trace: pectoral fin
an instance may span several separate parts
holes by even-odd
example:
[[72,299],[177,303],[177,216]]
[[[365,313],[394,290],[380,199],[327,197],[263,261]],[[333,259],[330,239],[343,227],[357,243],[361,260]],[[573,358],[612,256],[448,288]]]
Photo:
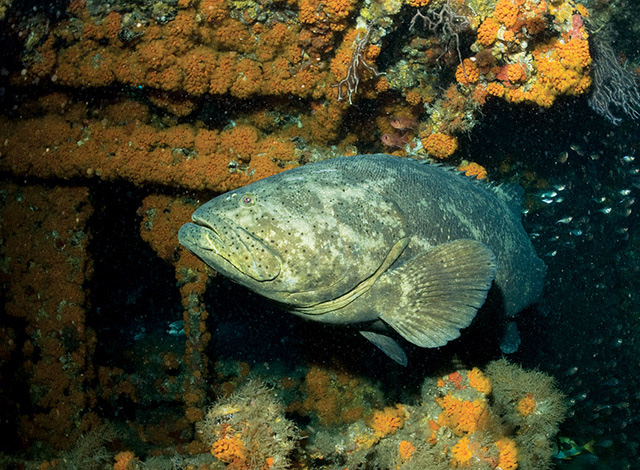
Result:
[[496,258],[492,250],[486,245],[478,241],[464,239],[445,243],[412,258],[380,279],[382,292],[386,292],[387,299],[382,305],[381,318],[407,340],[421,347],[439,347],[460,336],[460,329],[467,327],[473,319],[478,309],[483,305],[496,273]]

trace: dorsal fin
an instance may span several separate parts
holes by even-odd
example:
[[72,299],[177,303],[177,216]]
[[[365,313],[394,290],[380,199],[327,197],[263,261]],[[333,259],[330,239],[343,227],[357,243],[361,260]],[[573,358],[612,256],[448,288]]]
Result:
[[497,186],[493,186],[492,189],[496,195],[500,199],[505,203],[512,213],[521,218],[525,192],[521,185],[514,183],[504,183]]

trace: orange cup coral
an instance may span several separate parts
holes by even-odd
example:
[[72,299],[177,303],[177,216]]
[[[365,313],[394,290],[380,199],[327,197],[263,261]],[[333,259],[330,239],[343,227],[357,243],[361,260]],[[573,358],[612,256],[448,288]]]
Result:
[[[467,373],[467,377],[469,381],[470,386],[474,388],[480,392],[486,395],[491,394],[491,384],[490,380],[481,370],[475,367]],[[484,168],[479,165],[475,163],[471,163],[467,166],[471,168],[473,164],[484,170]],[[481,178],[479,173],[471,173],[478,175],[478,179],[482,179]],[[483,174],[486,176],[486,169]],[[469,176],[468,170],[466,170]]]
[[525,81],[527,77],[525,65],[519,63],[515,63],[507,65],[506,75],[510,82],[516,83],[520,83]]
[[113,466],[113,470],[129,470],[133,468],[134,462],[138,460],[133,452],[129,451],[123,451],[116,454],[115,458],[115,462]]
[[441,159],[449,157],[457,150],[458,146],[457,138],[449,135],[438,133],[432,133],[421,141],[423,146],[430,156]]
[[536,403],[531,393],[527,393],[524,397],[519,400],[516,406],[516,409],[521,416],[525,417],[531,415],[535,411]]
[[480,76],[479,70],[476,63],[467,57],[456,69],[456,79],[458,83],[465,85],[469,85],[475,83],[479,80]]
[[468,436],[465,436],[456,443],[451,449],[452,458],[450,462],[450,466],[454,468],[462,467],[470,465],[470,461],[473,456],[473,454],[469,448],[470,440]]
[[438,420],[438,424],[445,425],[451,428],[456,435],[460,436],[487,428],[491,418],[487,402],[482,399],[476,399],[472,401],[458,399],[449,393],[444,397],[436,400],[443,410]]
[[478,42],[482,45],[487,47],[492,45],[495,42],[500,25],[493,17],[487,17],[483,22],[478,28],[477,33]]
[[[487,173],[486,169],[482,166],[474,162],[466,162],[458,167],[458,170],[464,172],[466,176],[475,176],[479,180],[483,179],[487,177]],[[490,383],[489,385],[489,391],[490,389]]]
[[394,407],[385,407],[384,410],[378,410],[373,413],[373,416],[369,425],[374,430],[376,437],[382,437],[394,433],[404,425],[405,417],[405,413],[402,405],[399,404]]
[[213,442],[211,449],[211,453],[222,462],[233,465],[233,467],[238,469],[244,467],[244,463],[246,459],[246,450],[243,441],[237,436],[225,436]]
[[495,9],[494,13],[494,17],[506,27],[509,28],[515,24],[517,20],[519,11],[515,3],[511,0],[498,0]]
[[411,442],[404,440],[400,442],[398,449],[399,457],[402,462],[405,462],[411,459],[415,452],[416,448]]
[[516,470],[518,467],[517,459],[518,461],[518,451],[516,445],[514,441],[508,438],[504,438],[495,443],[499,451],[499,459],[498,468],[505,470]]

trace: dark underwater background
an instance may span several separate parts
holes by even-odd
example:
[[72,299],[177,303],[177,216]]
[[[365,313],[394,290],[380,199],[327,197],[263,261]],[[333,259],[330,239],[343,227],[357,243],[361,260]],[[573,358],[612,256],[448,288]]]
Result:
[[[507,321],[484,308],[461,338],[438,350],[425,350],[405,344],[410,366],[399,367],[351,329],[306,322],[283,312],[258,296],[211,272],[178,248],[175,223],[211,197],[250,182],[255,170],[262,176],[322,158],[350,153],[412,152],[382,145],[380,138],[388,124],[377,124],[396,104],[368,87],[350,107],[339,107],[327,83],[323,96],[286,93],[249,92],[244,98],[232,92],[194,95],[187,115],[171,111],[168,96],[152,97],[151,83],[124,84],[115,79],[103,85],[48,82],[34,70],[33,52],[44,44],[54,25],[85,8],[97,19],[109,9],[103,2],[72,2],[73,14],[67,2],[35,2],[1,1],[0,188],[0,299],[4,306],[0,318],[0,419],[2,468],[74,468],[68,453],[88,433],[110,422],[117,435],[107,437],[93,468],[113,468],[116,453],[131,449],[142,463],[151,456],[197,454],[195,423],[201,421],[208,406],[236,390],[248,377],[263,380],[290,406],[304,394],[304,377],[314,366],[338,372],[378,390],[371,408],[414,402],[425,379],[479,366],[504,356],[500,348]],[[640,107],[629,90],[629,108],[613,104],[616,122],[589,106],[589,93],[557,97],[549,108],[488,98],[467,128],[456,128],[457,149],[446,165],[470,161],[483,165],[492,184],[515,183],[524,187],[523,225],[548,269],[542,299],[516,318],[521,345],[505,358],[527,370],[536,369],[553,377],[568,409],[556,435],[547,437],[555,445],[552,469],[638,469],[640,434],[640,242],[638,200],[640,193]],[[271,135],[296,147],[295,160],[276,153],[266,166],[237,154],[239,169],[230,179],[207,185],[205,176],[186,173],[183,179],[130,159],[102,178],[90,164],[32,158],[45,140],[37,132],[51,123],[51,141],[59,134],[58,119],[67,120],[69,130],[117,121],[118,111],[123,128],[138,119],[162,131],[180,126],[223,133],[250,122],[259,130],[259,140],[246,145],[253,150]],[[637,77],[640,64],[640,7],[635,1],[581,2],[606,25],[621,67]],[[141,2],[114,2],[114,12],[141,11],[149,22],[176,8],[197,8],[198,2]],[[317,412],[290,408],[286,414],[303,432],[312,433]],[[286,18],[290,2],[232,2],[234,11],[273,7]],[[323,100],[333,103],[339,124],[330,136],[320,135],[334,116],[320,118]],[[166,144],[173,152],[165,167],[189,161],[188,144]],[[161,227],[162,235],[152,240],[143,234],[178,205],[180,215]],[[459,58],[452,52],[435,89],[450,83]],[[293,459],[293,468],[325,468],[300,450]],[[75,297],[64,304],[46,305],[48,291]],[[58,318],[72,304],[78,331]],[[393,61],[385,55],[402,48],[392,42],[380,54],[379,68]],[[47,376],[42,364],[57,356],[64,365]],[[200,286],[207,285],[192,298],[183,288],[199,276]],[[42,278],[28,277],[48,251]],[[268,124],[258,125],[254,113],[273,110]],[[140,103],[146,110],[112,107],[119,102]],[[184,88],[167,92],[178,101],[189,93]],[[407,24],[412,14],[402,9],[395,18]],[[317,128],[301,136],[289,130],[308,126]],[[461,34],[463,55],[474,40]],[[74,231],[70,238],[58,237],[59,227]],[[64,51],[61,33],[52,47]],[[128,137],[110,137],[126,148]],[[72,249],[79,251],[59,259],[54,256]],[[149,158],[161,144],[149,144]],[[324,41],[340,44],[338,34]],[[330,425],[338,434],[344,422]],[[323,60],[332,52],[319,48]],[[228,173],[229,155],[221,166]],[[57,270],[60,263],[74,270]],[[74,207],[72,215],[59,208]]]

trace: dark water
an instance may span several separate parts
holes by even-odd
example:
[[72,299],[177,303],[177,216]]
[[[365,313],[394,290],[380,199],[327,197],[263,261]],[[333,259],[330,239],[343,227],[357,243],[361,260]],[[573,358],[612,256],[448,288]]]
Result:
[[[638,193],[638,129],[635,123],[627,122],[618,127],[612,126],[593,115],[583,102],[566,102],[554,112],[530,119],[522,113],[490,130],[488,142],[508,155],[517,155],[537,167],[537,172],[549,181],[551,188],[537,191],[530,188],[528,195],[531,206],[524,219],[539,254],[548,266],[545,293],[535,313],[518,321],[522,335],[522,348],[512,357],[529,367],[537,367],[552,374],[568,397],[571,406],[567,420],[561,425],[560,436],[570,436],[582,444],[595,440],[596,454],[581,455],[572,461],[557,461],[558,468],[635,468],[639,434],[638,405],[638,377],[634,369],[638,361],[638,272],[640,268],[638,254],[638,216],[635,204]],[[517,142],[499,137],[505,129],[518,135]]]

